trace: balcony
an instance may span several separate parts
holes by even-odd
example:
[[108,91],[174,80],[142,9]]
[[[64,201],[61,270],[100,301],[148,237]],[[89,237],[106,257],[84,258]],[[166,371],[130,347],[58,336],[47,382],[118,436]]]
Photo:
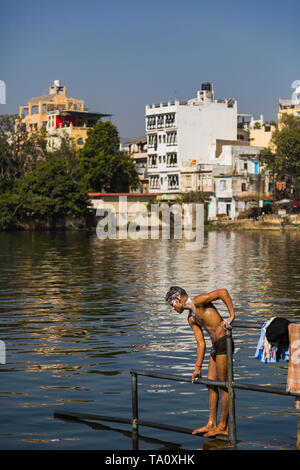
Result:
[[174,163],[167,163],[166,166],[168,168],[174,168],[178,167],[178,163],[176,162],[172,162]]

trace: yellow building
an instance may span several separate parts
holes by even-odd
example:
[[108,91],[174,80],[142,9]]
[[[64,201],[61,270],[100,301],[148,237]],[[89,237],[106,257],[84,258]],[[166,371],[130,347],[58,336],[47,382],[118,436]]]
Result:
[[48,94],[32,98],[24,105],[19,107],[19,117],[17,124],[24,123],[29,133],[43,129],[47,130],[47,149],[51,151],[59,147],[61,141],[61,137],[68,136],[75,145],[77,149],[82,147],[87,137],[87,130],[92,127],[104,116],[109,117],[112,115],[106,114],[89,112],[85,107],[83,99],[68,98],[66,94],[66,86],[62,86],[60,80],[55,80],[53,84],[49,88]]
[[49,112],[71,110],[84,111],[84,100],[69,98],[66,95],[66,86],[62,86],[59,80],[55,80],[53,84],[49,88],[49,93],[47,94],[31,98],[27,103],[19,108],[19,122],[26,124],[27,131],[30,133],[47,127],[48,114]]
[[280,121],[283,114],[290,114],[297,117],[300,117],[300,100],[286,100],[280,99],[279,101],[278,122],[280,125]]
[[47,132],[47,150],[52,151],[60,147],[62,137],[66,137],[74,144],[76,149],[82,148],[87,137],[88,130],[96,125],[97,122],[103,117],[110,117],[111,115],[93,112],[83,111],[76,111],[70,110],[68,111],[53,111],[48,113],[47,118],[47,124],[46,128]]
[[250,145],[252,146],[269,148],[267,147],[271,146],[270,142],[272,135],[273,132],[276,128],[276,126],[270,125],[271,126],[265,125],[264,125],[260,128],[256,128],[250,129]]
[[279,99],[278,121],[278,122],[280,126],[280,122],[282,115],[286,114],[290,114],[297,117],[300,117],[300,86],[296,87],[294,92],[291,97],[291,99]]

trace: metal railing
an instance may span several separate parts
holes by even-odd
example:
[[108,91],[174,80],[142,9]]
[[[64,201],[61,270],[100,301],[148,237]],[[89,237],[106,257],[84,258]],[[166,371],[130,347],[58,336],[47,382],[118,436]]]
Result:
[[[248,384],[235,382],[233,376],[233,362],[232,339],[232,330],[226,329],[226,336],[227,362],[227,378],[226,382],[201,378],[197,379],[194,383],[209,386],[225,387],[228,391],[228,396],[229,414],[228,418],[229,430],[228,437],[224,435],[217,435],[218,439],[228,440],[233,446],[237,443],[235,402],[235,389],[239,389],[279,395],[300,397],[300,394],[292,393],[277,387],[257,385],[258,384]],[[162,374],[152,371],[145,371],[131,370],[132,382],[132,423],[135,428],[139,425],[149,426],[154,424],[139,419],[138,410],[138,383],[137,379],[138,375],[174,381],[191,383],[191,379],[180,376],[166,374]],[[243,322],[235,320],[232,324],[233,328],[246,328],[261,329],[262,325],[256,324],[249,322]],[[156,424],[155,427],[181,432],[186,432],[191,433],[191,431],[184,428]],[[179,429],[185,429],[182,431]]]
[[[77,413],[58,410],[54,410],[54,416],[58,418],[85,420],[107,421],[128,424],[132,424],[134,436],[137,437],[138,425],[187,434],[191,434],[193,429],[177,426],[169,425],[143,420],[139,418],[138,400],[138,376],[142,376],[181,382],[191,383],[191,379],[182,376],[167,374],[162,374],[155,371],[142,371],[130,369],[132,390],[132,418],[126,418],[114,417],[83,413]],[[292,393],[280,388],[260,385],[235,382],[233,376],[232,330],[226,329],[226,336],[227,360],[227,378],[226,382],[201,378],[194,381],[196,385],[214,386],[226,388],[228,391],[228,400],[229,412],[228,419],[229,429],[228,436],[222,434],[213,437],[226,441],[233,445],[237,443],[236,423],[235,402],[235,389],[253,391],[279,395],[300,397],[300,394]],[[235,320],[232,324],[233,328],[240,328],[261,329],[262,325],[250,322],[243,322]],[[298,414],[298,422],[297,449],[300,449],[300,413]]]

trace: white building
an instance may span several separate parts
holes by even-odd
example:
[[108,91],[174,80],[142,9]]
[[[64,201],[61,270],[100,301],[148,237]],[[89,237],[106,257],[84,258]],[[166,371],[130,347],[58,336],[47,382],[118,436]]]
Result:
[[209,207],[209,219],[215,219],[222,216],[234,219],[242,212],[253,207],[259,206],[263,209],[264,205],[269,203],[272,198],[270,183],[270,175],[264,170],[260,160],[260,154],[262,147],[249,146],[225,145],[213,168],[214,190],[214,196],[211,197]]
[[215,157],[213,150],[216,144],[216,139],[221,139],[235,141],[237,137],[237,102],[233,99],[214,99],[212,83],[204,83],[196,97],[185,102],[178,101],[146,106],[146,124],[149,182],[149,191],[153,193],[162,192],[169,194],[183,192],[188,190],[181,180],[182,169],[189,167],[196,169],[199,164],[209,161]]

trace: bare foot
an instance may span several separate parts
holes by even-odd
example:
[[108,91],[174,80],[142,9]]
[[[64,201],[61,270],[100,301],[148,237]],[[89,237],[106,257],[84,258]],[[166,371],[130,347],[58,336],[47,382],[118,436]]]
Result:
[[192,432],[193,435],[200,434],[207,432],[213,429],[215,429],[215,426],[213,424],[209,424],[208,422],[208,424],[200,428],[198,428],[193,431]]
[[218,427],[220,426],[216,426],[211,429],[205,434],[204,433],[204,437],[210,437],[215,436],[220,434],[224,435],[228,435],[228,428]]

